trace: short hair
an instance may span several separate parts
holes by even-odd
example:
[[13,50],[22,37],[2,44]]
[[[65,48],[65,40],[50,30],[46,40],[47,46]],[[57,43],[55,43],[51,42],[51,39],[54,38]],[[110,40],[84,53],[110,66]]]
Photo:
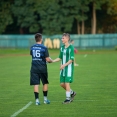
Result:
[[68,33],[63,33],[62,37],[63,36],[65,36],[69,38],[69,42],[70,40],[70,34]]
[[40,33],[36,33],[35,36],[35,40],[36,42],[40,42],[42,38],[42,34]]

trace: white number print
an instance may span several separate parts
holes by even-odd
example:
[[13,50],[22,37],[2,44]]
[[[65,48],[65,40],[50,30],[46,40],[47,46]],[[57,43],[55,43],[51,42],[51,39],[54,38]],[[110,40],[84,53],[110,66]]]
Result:
[[40,50],[33,50],[33,57],[40,57]]

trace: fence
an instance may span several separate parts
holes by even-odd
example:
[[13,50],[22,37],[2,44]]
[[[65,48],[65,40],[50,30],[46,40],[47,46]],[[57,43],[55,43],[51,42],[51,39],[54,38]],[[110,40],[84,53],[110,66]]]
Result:
[[[78,35],[74,34],[76,35],[71,35],[71,39],[75,40],[74,41],[74,46],[77,48],[83,49],[90,48],[112,48],[116,46],[117,46],[117,34],[99,34],[93,35],[89,34],[85,35]],[[0,35],[0,48],[28,48],[35,43],[34,36],[35,35]],[[62,46],[61,37],[62,39],[61,35],[56,35],[50,36],[44,35],[43,38],[43,44],[47,46],[49,48],[60,48],[61,44]]]

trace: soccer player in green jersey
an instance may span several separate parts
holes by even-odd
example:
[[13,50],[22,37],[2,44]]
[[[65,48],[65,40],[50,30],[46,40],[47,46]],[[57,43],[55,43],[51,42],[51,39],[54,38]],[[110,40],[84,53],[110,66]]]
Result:
[[74,65],[74,49],[73,45],[72,45],[69,43],[70,39],[70,35],[67,33],[63,33],[62,38],[62,42],[64,45],[60,48],[60,52],[59,57],[54,60],[53,61],[53,62],[57,62],[61,60],[60,73],[60,86],[66,90],[66,98],[64,102],[63,103],[63,104],[70,103],[72,100],[73,102],[74,97],[76,94],[70,87],[70,83],[74,82],[73,81],[73,77]]

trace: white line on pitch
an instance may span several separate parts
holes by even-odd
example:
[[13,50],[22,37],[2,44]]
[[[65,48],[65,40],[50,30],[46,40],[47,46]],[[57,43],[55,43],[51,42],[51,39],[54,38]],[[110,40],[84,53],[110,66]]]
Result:
[[11,117],[15,117],[20,113],[30,106],[32,104],[31,100],[29,103],[19,110],[12,115],[11,116]]

